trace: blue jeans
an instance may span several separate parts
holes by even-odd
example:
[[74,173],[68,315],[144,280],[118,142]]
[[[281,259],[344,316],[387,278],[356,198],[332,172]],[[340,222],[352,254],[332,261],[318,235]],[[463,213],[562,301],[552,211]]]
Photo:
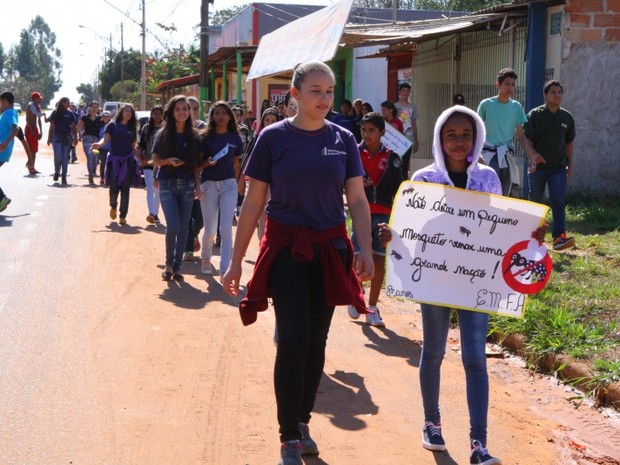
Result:
[[60,174],[65,178],[67,175],[69,159],[69,154],[71,147],[71,135],[69,134],[57,133],[59,134],[53,134],[52,139],[52,144],[54,155],[54,170],[56,174]]
[[567,172],[566,168],[557,168],[555,169],[538,169],[533,173],[529,174],[529,183],[530,187],[529,200],[536,202],[542,202],[546,184],[548,187],[549,195],[553,219],[553,224],[552,235],[554,239],[565,232],[565,199],[567,184]]
[[146,196],[148,212],[151,215],[156,216],[159,214],[160,202],[160,196],[158,188],[155,187],[154,182],[153,169],[144,169],[143,171],[146,188]]
[[[464,310],[458,310],[461,344],[462,359],[466,377],[466,392],[470,421],[470,439],[478,439],[482,444],[486,444],[489,395],[489,389],[485,349],[489,318],[488,314]],[[427,304],[421,304],[423,328],[423,345],[419,369],[425,421],[430,421],[436,424],[440,422],[439,396],[440,384],[440,372],[441,364],[445,354],[446,343],[450,322],[450,308]]]
[[83,143],[83,147],[87,160],[87,165],[88,173],[90,177],[94,177],[96,174],[96,170],[98,162],[98,156],[93,154],[91,150],[91,145],[99,140],[99,137],[88,135],[84,135],[82,138]]
[[220,234],[221,238],[220,255],[220,276],[224,275],[230,263],[232,252],[232,231],[233,219],[237,198],[237,183],[235,178],[230,178],[219,181],[205,181],[201,185],[202,196],[200,201],[201,205],[204,227],[201,254],[202,260],[211,260],[212,254],[213,241],[218,228],[218,213],[220,218]]
[[166,221],[166,231],[165,235],[166,253],[166,258],[165,263],[166,267],[172,267],[173,272],[177,272],[180,270],[186,245],[188,224],[194,199],[194,183],[193,179],[189,179],[166,178],[160,180],[159,192],[161,205]]

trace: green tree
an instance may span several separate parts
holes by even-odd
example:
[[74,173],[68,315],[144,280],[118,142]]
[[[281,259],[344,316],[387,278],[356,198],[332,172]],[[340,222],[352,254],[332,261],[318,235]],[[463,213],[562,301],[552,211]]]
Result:
[[2,43],[0,43],[0,76],[2,76],[4,71],[5,61],[6,63],[6,57]]
[[30,91],[35,90],[40,91],[44,96],[43,106],[47,105],[55,92],[60,89],[62,82],[60,78],[60,73],[62,69],[61,59],[62,55],[60,51],[56,46],[56,36],[42,17],[37,15],[31,22],[29,26],[20,33],[20,42],[10,50],[7,60],[7,76],[15,83],[18,77],[25,81],[24,85],[27,89],[24,94],[15,94],[18,101],[28,101]]
[[138,82],[131,80],[126,80],[122,82],[123,86],[123,96],[121,96],[121,81],[116,82],[110,89],[110,96],[111,100],[118,101],[126,101],[134,104],[134,107],[140,99],[140,90]]
[[159,84],[164,81],[198,73],[198,68],[200,57],[200,51],[198,46],[194,45],[190,45],[186,50],[182,45],[176,49],[161,53],[147,61],[148,72],[147,73],[147,87],[153,90]]
[[80,103],[88,103],[96,100],[96,91],[93,85],[89,83],[82,83],[76,87],[76,91],[80,94]]
[[99,78],[101,95],[104,100],[108,100],[112,99],[111,89],[113,85],[121,80],[121,69],[123,69],[123,80],[140,82],[141,78],[141,51],[130,49],[124,51],[121,57],[121,53],[114,50],[109,51],[105,64],[99,74]]
[[242,10],[248,5],[242,5],[240,6],[220,9],[215,11],[209,10],[209,25],[222,25],[238,14]]

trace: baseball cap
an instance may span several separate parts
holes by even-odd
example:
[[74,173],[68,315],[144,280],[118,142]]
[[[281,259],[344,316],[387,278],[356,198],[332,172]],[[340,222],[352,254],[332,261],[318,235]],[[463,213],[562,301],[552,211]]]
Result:
[[465,100],[463,95],[459,93],[453,95],[453,104],[457,105],[463,105],[465,104]]
[[31,94],[31,98],[34,100],[36,98],[43,98],[43,96],[38,92],[34,92]]
[[102,116],[106,116],[111,117],[111,115],[110,111],[103,111],[101,115]]

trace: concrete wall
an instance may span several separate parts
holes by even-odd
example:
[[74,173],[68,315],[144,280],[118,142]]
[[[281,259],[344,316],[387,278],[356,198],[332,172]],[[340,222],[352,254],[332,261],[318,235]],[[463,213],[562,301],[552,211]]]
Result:
[[565,89],[563,104],[575,117],[577,132],[574,148],[574,162],[573,177],[569,183],[569,189],[574,192],[603,193],[620,193],[620,99],[620,93],[617,88],[620,81],[620,0],[580,1],[568,0],[565,9],[565,24],[563,28],[562,63],[560,77]]

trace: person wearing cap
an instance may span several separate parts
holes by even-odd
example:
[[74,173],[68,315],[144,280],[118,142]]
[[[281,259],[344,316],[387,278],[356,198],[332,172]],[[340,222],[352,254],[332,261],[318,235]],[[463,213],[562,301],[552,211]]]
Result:
[[456,93],[453,97],[453,105],[459,105],[463,106],[465,105],[465,101],[464,96],[460,93]]
[[39,92],[33,92],[31,95],[31,101],[26,108],[26,116],[25,137],[31,153],[31,157],[29,157],[26,166],[30,174],[40,174],[40,172],[35,169],[35,161],[38,150],[39,141],[42,137],[42,124],[41,117],[45,118],[45,113],[42,112],[41,108],[41,104],[43,97]]
[[416,105],[410,102],[411,86],[408,82],[403,82],[399,84],[398,93],[398,100],[394,104],[398,112],[397,116],[402,121],[404,129],[403,132],[406,137],[413,142],[412,148],[403,155],[403,173],[406,180],[408,177],[411,154],[418,152],[419,148],[417,125],[418,111]]

